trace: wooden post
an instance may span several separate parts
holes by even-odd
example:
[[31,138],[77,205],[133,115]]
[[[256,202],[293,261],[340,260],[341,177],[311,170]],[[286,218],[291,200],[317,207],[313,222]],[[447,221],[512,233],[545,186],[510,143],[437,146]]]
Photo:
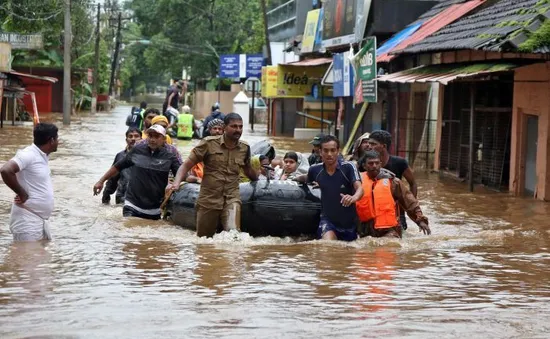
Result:
[[97,101],[98,88],[99,64],[100,32],[100,11],[101,5],[99,2],[97,5],[97,20],[95,33],[96,37],[95,44],[94,67],[93,72],[93,81],[92,96],[91,113],[96,113]]
[[37,107],[36,97],[34,92],[30,92],[31,97],[32,101],[33,109],[33,125],[35,126],[39,123],[40,123],[39,115]]
[[470,192],[474,192],[474,180],[473,176],[474,168],[474,149],[475,113],[475,83],[470,83],[470,121],[469,132],[470,136],[469,141],[469,167],[468,171],[469,181],[469,188]]
[[71,14],[70,12],[71,0],[65,0],[64,29],[64,56],[63,99],[63,125],[70,125],[72,105],[71,94],[71,42],[72,38],[71,27]]

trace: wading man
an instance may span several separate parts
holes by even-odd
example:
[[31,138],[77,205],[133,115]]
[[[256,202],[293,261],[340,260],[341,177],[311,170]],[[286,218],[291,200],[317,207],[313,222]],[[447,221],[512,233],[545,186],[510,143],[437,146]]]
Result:
[[40,123],[35,126],[33,133],[33,144],[20,151],[0,169],[1,176],[4,182],[16,195],[12,206],[9,224],[11,232],[15,241],[26,241],[51,240],[48,220],[53,212],[54,204],[54,193],[48,161],[49,154],[58,150],[58,129],[54,124]]
[[[190,170],[185,181],[191,183],[197,183],[201,185],[204,174],[204,164],[201,162],[199,162]],[[213,119],[208,125],[208,130],[211,136],[218,136],[223,135],[224,131],[224,122],[219,119]]]
[[[116,192],[115,200],[117,204],[123,203],[130,175],[130,169],[126,169],[108,180],[103,191],[102,203],[109,204],[111,199],[110,195]],[[113,165],[125,158],[128,152],[133,148],[137,141],[141,140],[141,131],[135,127],[130,127],[126,133],[126,141],[127,145],[125,149],[116,154]]]
[[257,174],[250,165],[250,148],[248,144],[240,140],[243,128],[243,122],[241,116],[235,113],[230,113],[224,117],[224,133],[220,136],[209,136],[202,140],[191,152],[188,158],[179,169],[173,183],[165,188],[168,193],[179,187],[189,170],[200,162],[204,162],[204,174],[198,199],[196,204],[197,214],[196,226],[198,237],[206,236],[210,237],[214,235],[220,221],[225,231],[235,229],[240,230],[240,221],[241,205],[239,189],[239,171],[242,167],[245,174],[253,181],[257,180]]
[[432,234],[428,224],[428,219],[424,216],[417,200],[404,183],[391,172],[381,167],[380,155],[376,151],[370,150],[365,153],[363,157],[359,160],[358,164],[365,172],[362,173],[362,185],[364,192],[364,197],[356,203],[356,208],[361,224],[359,231],[361,235],[369,235],[375,237],[402,237],[402,230],[399,219],[401,210],[406,211],[409,216],[419,227],[420,231],[427,235]]
[[321,190],[321,218],[317,234],[319,238],[330,240],[337,240],[352,241],[357,239],[357,229],[358,223],[355,204],[363,195],[363,191],[359,174],[356,167],[351,163],[343,161],[339,155],[340,147],[339,140],[335,137],[331,135],[326,135],[321,139],[320,144],[322,163],[311,166],[308,171],[308,174],[297,177],[295,180],[301,182],[317,183]]
[[165,141],[166,131],[161,125],[153,125],[147,131],[148,137],[146,143],[137,143],[127,154],[123,159],[114,164],[94,186],[93,189],[94,195],[99,194],[103,188],[104,182],[117,174],[126,168],[130,168],[130,177],[127,188],[123,210],[123,216],[128,217],[132,216],[147,219],[158,220],[161,216],[160,208],[164,195],[164,190],[167,184],[170,171],[175,174],[181,163],[177,158],[176,154],[168,150],[165,146]]
[[[386,169],[394,173],[397,178],[401,180],[404,176],[409,184],[410,190],[415,197],[417,197],[417,186],[413,172],[410,168],[407,160],[401,157],[395,156],[389,154],[389,148],[392,142],[392,138],[389,132],[382,130],[373,131],[369,136],[368,145],[368,150],[373,150],[379,153],[382,168]],[[407,229],[407,223],[405,213],[403,210],[400,216],[400,223],[404,231]]]

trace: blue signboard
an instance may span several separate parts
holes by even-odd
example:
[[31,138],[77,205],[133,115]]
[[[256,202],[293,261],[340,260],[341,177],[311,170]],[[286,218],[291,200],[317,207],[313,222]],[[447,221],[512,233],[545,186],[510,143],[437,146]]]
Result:
[[225,78],[239,78],[239,72],[240,66],[239,68],[240,55],[236,54],[231,55],[220,55],[220,77]]
[[261,72],[263,64],[263,54],[257,54],[247,55],[243,54],[234,54],[230,55],[220,55],[220,72],[219,76],[222,78],[241,78],[256,77],[261,78]]
[[333,97],[344,97],[353,96],[354,93],[353,88],[353,74],[348,56],[349,56],[349,51],[344,53],[338,53],[333,56],[333,70],[334,74],[333,93]]
[[246,55],[246,77],[256,77],[261,78],[261,75],[263,63],[263,55],[261,54],[254,54],[252,55]]

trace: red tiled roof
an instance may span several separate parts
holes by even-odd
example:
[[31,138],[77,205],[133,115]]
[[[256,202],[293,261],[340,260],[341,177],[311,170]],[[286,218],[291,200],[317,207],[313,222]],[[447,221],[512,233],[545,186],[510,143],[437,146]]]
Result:
[[425,23],[414,33],[408,38],[388,52],[377,57],[377,62],[388,62],[396,56],[391,54],[393,54],[413,44],[422,40],[462,17],[485,2],[485,0],[474,0],[459,4],[455,4],[442,11],[442,12],[436,15]]

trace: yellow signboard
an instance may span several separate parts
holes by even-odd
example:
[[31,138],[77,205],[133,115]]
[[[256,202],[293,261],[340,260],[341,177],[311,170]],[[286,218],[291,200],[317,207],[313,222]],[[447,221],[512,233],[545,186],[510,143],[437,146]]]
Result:
[[277,77],[278,71],[277,66],[268,66],[266,67],[262,67],[262,95],[267,98],[272,98],[277,97],[277,87],[278,75]]
[[11,44],[7,43],[0,42],[0,71],[3,71],[7,72],[11,71]]
[[307,16],[302,43],[301,53],[310,53],[313,51],[318,24],[321,9],[317,9],[315,10],[309,11]]
[[314,66],[310,66],[306,67],[302,66],[278,65],[277,76],[278,80],[277,83],[277,97],[292,98],[301,98],[311,94],[313,84],[320,83],[328,65]]

